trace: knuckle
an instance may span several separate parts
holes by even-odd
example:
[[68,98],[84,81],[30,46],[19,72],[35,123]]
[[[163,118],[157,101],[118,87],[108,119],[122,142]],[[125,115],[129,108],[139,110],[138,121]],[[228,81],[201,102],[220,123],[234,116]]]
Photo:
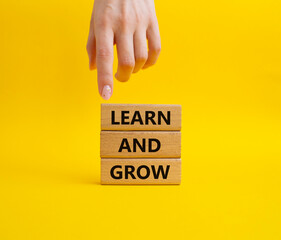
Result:
[[120,25],[121,29],[128,29],[129,25],[130,25],[130,21],[125,17],[123,17],[120,22]]
[[105,58],[113,56],[112,55],[112,51],[109,49],[105,47],[102,47],[98,48],[96,53],[97,55],[97,57],[101,58]]
[[161,46],[159,45],[157,46],[156,46],[151,50],[157,55],[159,55],[161,51]]
[[135,14],[135,22],[136,24],[143,23],[145,22],[145,18],[143,13],[137,12]]
[[132,58],[128,57],[124,58],[120,61],[120,66],[127,69],[130,69],[134,68],[135,64],[135,62]]
[[146,62],[148,57],[146,52],[145,55],[143,52],[142,54],[138,54],[136,57],[136,61],[141,62]]
[[122,29],[127,29],[132,23],[133,22],[131,16],[126,12],[125,11],[122,15],[121,17],[120,15],[119,21],[119,25],[121,28]]
[[123,25],[127,25],[130,21],[129,22],[129,18],[127,14],[124,14],[120,19],[120,23]]

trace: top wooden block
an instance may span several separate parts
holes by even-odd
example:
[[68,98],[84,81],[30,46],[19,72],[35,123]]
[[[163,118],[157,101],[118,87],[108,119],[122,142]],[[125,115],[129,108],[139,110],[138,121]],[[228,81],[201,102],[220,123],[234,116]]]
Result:
[[150,130],[159,131],[163,130],[167,131],[177,131],[181,130],[181,105],[175,105],[133,104],[101,104],[101,130],[134,130],[132,131],[141,130]]

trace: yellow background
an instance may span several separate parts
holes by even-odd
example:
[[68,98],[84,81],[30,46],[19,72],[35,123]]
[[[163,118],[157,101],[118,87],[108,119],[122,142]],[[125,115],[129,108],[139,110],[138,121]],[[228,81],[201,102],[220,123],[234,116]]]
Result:
[[109,103],[152,103],[183,104],[182,152],[182,186],[103,186],[99,185],[100,169],[99,146],[100,118],[100,105],[103,101],[97,93],[96,72],[89,72],[86,45],[89,23],[93,2],[89,0],[85,1],[47,0],[0,0],[0,209],[0,239],[206,239],[281,239],[281,160],[281,2],[276,0],[156,1],[156,6],[162,41],[162,51],[157,66],[134,75],[128,83],[115,82],[114,94]]

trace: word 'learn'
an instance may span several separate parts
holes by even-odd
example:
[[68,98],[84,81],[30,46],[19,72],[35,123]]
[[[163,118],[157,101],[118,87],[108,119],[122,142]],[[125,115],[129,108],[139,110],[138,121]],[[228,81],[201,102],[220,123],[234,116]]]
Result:
[[133,124],[148,125],[150,124],[155,125],[159,125],[163,124],[170,125],[171,123],[171,115],[170,111],[166,111],[166,115],[161,111],[153,112],[155,111],[146,111],[142,114],[138,111],[134,111],[134,113],[130,115],[130,111],[121,111],[120,115],[120,119],[117,119],[115,112],[116,111],[111,111],[111,124],[114,125],[135,125]]

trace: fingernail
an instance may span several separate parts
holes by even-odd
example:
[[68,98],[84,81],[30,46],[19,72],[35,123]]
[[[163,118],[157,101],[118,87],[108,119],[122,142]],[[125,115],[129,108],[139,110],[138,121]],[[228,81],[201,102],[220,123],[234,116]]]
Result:
[[102,98],[105,100],[111,99],[110,98],[112,94],[111,87],[109,85],[105,85],[102,92]]

